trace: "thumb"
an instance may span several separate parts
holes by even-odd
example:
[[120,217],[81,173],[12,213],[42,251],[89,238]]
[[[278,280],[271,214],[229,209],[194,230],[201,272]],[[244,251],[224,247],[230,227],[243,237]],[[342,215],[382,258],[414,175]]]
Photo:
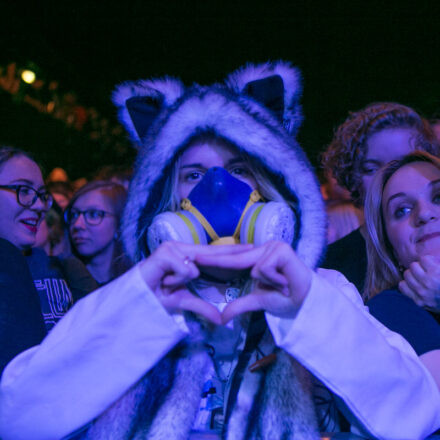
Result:
[[254,311],[261,310],[261,305],[259,304],[258,297],[252,294],[248,294],[233,301],[226,306],[221,315],[222,323],[225,324],[235,317],[248,312]]
[[217,308],[211,304],[195,296],[189,292],[185,289],[180,289],[182,290],[174,291],[171,295],[178,299],[178,304],[177,308],[181,310],[189,311],[201,316],[207,320],[217,325],[221,325],[222,323],[221,315]]

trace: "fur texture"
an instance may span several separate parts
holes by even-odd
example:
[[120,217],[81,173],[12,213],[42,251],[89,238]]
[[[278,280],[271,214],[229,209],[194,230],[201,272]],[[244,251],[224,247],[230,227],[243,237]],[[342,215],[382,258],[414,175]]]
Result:
[[248,154],[257,158],[271,173],[282,177],[284,188],[292,197],[298,199],[299,223],[299,238],[296,249],[300,257],[311,267],[317,264],[325,244],[325,212],[317,181],[308,160],[298,144],[272,113],[250,97],[240,94],[247,82],[275,74],[280,75],[284,81],[286,109],[285,118],[291,127],[296,126],[301,118],[298,100],[300,95],[299,72],[287,63],[281,63],[249,65],[228,76],[227,86],[217,85],[206,87],[195,85],[184,91],[180,81],[168,79],[126,83],[118,88],[112,97],[118,107],[121,120],[133,137],[135,130],[124,104],[131,96],[162,96],[164,105],[144,138],[140,140],[143,145],[140,149],[123,219],[122,236],[127,253],[136,262],[142,258],[141,246],[147,226],[144,220],[144,211],[152,212],[157,202],[154,198],[161,189],[155,186],[163,176],[164,171],[194,134],[204,130],[210,130],[230,141]]
[[289,63],[283,61],[279,61],[274,63],[268,63],[257,65],[249,64],[239,69],[228,76],[226,80],[226,84],[237,93],[241,94],[249,82],[273,75],[278,75],[282,78],[284,85],[284,97],[285,107],[283,117],[284,127],[290,133],[295,135],[303,119],[301,109],[299,102],[302,93],[301,76],[299,70],[295,68]]
[[[196,331],[192,337],[187,338],[186,343],[171,353],[96,420],[80,440],[187,440],[200,403],[200,397],[207,371],[212,362],[200,340],[200,333]],[[229,423],[225,428],[224,436],[225,440],[270,440],[277,439],[294,440],[316,440],[320,438],[311,394],[311,382],[309,373],[285,353],[277,349],[277,361],[265,370],[253,373],[246,369],[232,413]],[[276,349],[268,331],[265,338],[271,340],[271,349]],[[255,362],[255,357],[251,357],[249,364]]]

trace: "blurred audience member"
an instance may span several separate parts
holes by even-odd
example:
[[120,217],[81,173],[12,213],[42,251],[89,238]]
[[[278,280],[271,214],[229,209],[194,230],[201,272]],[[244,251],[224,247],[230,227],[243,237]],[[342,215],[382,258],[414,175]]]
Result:
[[132,169],[126,166],[106,165],[99,169],[95,175],[93,180],[100,180],[111,181],[119,184],[123,186],[127,191],[132,175]]
[[52,195],[56,202],[63,211],[66,208],[73,194],[73,187],[71,183],[67,181],[49,181],[46,186],[48,190]]
[[36,240],[34,247],[41,248],[50,256],[55,256],[66,257],[71,255],[71,249],[67,229],[64,222],[63,211],[59,205],[54,201],[52,206],[46,214],[37,231]]
[[430,121],[431,125],[432,128],[438,141],[440,142],[440,119],[434,119]]
[[128,259],[124,256],[119,238],[119,225],[127,193],[122,185],[109,181],[94,181],[87,184],[74,194],[65,212],[65,219],[69,229],[70,237],[74,253],[82,260],[99,285],[105,284],[125,272],[129,267]]
[[328,219],[327,236],[327,243],[330,244],[343,237],[359,227],[363,222],[363,215],[362,211],[354,206],[350,199],[350,193],[344,188],[339,185],[336,180],[331,174],[327,173],[325,181],[321,186],[321,192],[326,204],[326,211]]
[[69,182],[69,178],[67,173],[64,169],[60,167],[55,167],[49,174],[46,180],[47,184],[49,182]]

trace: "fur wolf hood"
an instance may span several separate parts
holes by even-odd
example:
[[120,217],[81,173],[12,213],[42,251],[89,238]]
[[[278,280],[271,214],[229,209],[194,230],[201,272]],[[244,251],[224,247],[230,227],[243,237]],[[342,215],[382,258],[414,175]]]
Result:
[[287,62],[280,61],[266,64],[249,64],[230,74],[223,83],[206,86],[195,84],[186,88],[181,81],[170,77],[122,83],[113,93],[113,101],[118,108],[119,118],[139,151],[122,224],[122,237],[126,251],[135,263],[147,254],[145,235],[151,220],[151,213],[157,211],[163,190],[164,176],[173,164],[181,151],[195,135],[208,131],[234,144],[241,150],[257,160],[275,180],[275,186],[281,194],[296,203],[296,226],[295,248],[298,254],[309,266],[314,267],[318,262],[325,244],[325,212],[318,184],[311,166],[295,137],[302,118],[299,100],[302,91],[299,71]]

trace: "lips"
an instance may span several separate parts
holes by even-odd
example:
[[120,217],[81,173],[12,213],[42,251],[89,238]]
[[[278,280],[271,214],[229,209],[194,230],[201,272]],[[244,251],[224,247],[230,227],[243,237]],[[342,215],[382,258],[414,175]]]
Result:
[[435,238],[440,237],[440,231],[438,232],[434,232],[425,234],[416,240],[416,243],[422,243],[431,239]]
[[28,230],[34,234],[36,234],[38,229],[39,221],[41,219],[37,218],[33,217],[34,218],[25,218],[20,220],[20,221]]
[[77,245],[81,244],[87,241],[89,241],[89,239],[85,237],[79,236],[73,236],[72,239],[73,242]]

